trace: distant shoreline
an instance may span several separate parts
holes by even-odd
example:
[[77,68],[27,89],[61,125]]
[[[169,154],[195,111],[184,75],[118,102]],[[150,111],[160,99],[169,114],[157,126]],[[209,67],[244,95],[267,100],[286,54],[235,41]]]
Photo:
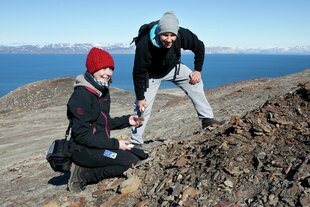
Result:
[[[93,47],[98,47],[106,50],[113,54],[134,54],[136,46],[122,43],[116,44],[95,44],[87,43],[77,44],[59,43],[57,44],[47,44],[41,45],[37,44],[15,45],[0,45],[0,54],[87,54],[89,50]],[[240,48],[236,47],[214,46],[210,46],[206,45],[205,50],[206,54],[275,54],[298,55],[310,55],[310,46],[298,46],[283,48],[279,47],[265,48]],[[185,53],[191,53],[189,50],[189,52],[185,51]]]

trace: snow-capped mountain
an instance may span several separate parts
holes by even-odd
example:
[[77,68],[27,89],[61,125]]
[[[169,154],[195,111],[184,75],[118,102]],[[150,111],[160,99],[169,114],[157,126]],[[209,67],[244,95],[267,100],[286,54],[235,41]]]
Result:
[[103,44],[97,43],[99,44],[84,43],[74,44],[62,43],[61,44],[57,44],[35,45],[0,45],[0,54],[85,54],[93,47],[98,47],[106,50],[112,53],[116,53],[120,54],[127,53],[134,53],[134,46],[127,44],[129,45],[121,44]]
[[286,48],[275,47],[273,48],[236,48],[226,47],[222,47],[218,46],[220,47],[206,47],[206,53],[213,54],[297,54],[310,55],[310,46],[298,46]]
[[[121,43],[112,44],[96,43],[78,43],[74,44],[64,43],[60,43],[58,44],[32,45],[0,45],[0,54],[85,54],[93,47],[98,47],[106,50],[113,54],[133,54],[135,49],[134,43],[132,45]],[[310,46],[298,46],[286,48],[275,47],[273,48],[237,48],[217,46],[218,47],[210,47],[206,46],[206,53],[209,54],[303,54],[310,55]]]

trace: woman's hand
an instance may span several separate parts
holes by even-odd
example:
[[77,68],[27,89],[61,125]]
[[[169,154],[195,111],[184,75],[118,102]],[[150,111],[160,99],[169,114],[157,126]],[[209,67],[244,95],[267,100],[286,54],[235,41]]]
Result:
[[124,150],[130,150],[133,148],[129,146],[130,142],[126,140],[119,140],[119,149]]
[[142,125],[143,117],[139,117],[138,115],[131,115],[129,118],[129,122],[131,126],[140,127]]

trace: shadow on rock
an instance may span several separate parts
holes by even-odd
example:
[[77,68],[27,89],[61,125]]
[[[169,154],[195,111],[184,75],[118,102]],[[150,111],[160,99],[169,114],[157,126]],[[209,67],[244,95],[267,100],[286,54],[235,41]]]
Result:
[[65,185],[67,184],[70,176],[70,172],[68,172],[66,173],[61,174],[58,176],[56,176],[52,178],[48,181],[48,184],[51,184],[56,186]]

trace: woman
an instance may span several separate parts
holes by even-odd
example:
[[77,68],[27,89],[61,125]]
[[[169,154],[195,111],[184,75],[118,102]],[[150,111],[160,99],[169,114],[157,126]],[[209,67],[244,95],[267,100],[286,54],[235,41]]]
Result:
[[115,139],[110,137],[110,130],[116,129],[120,129],[131,126],[139,127],[141,125],[137,115],[125,115],[121,117],[113,118],[110,117],[110,101],[109,86],[114,69],[114,62],[112,56],[107,52],[98,48],[92,48],[87,56],[86,65],[87,70],[85,74],[77,77],[74,86],[74,91],[68,102],[67,109],[67,116],[72,126],[71,137],[76,149],[73,153],[72,158],[73,162],[70,176],[68,184],[68,189],[73,192],[79,192],[85,189],[86,185],[92,183],[96,183],[105,178],[111,177],[122,176],[123,172],[139,161],[138,157],[131,152],[137,150],[132,148],[128,141]]

